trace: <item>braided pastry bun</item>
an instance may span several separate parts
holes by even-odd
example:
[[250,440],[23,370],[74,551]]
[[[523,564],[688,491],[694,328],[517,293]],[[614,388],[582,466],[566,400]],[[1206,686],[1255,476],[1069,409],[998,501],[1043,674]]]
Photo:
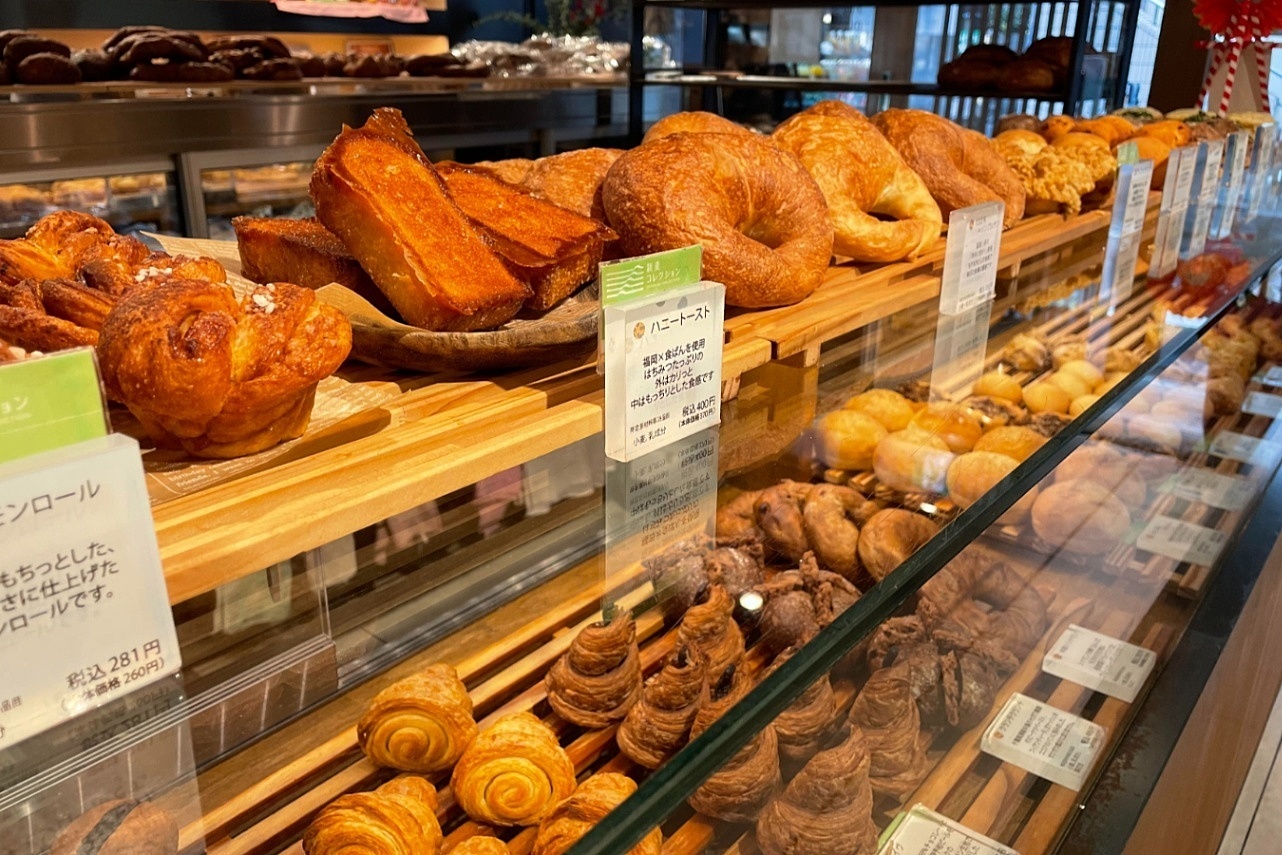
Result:
[[[730,822],[748,822],[754,820],[779,787],[781,778],[777,735],[773,723],[768,723],[723,765],[709,776],[688,800],[692,808],[708,816]],[[750,689],[752,682],[741,667],[726,672],[713,690],[712,699],[697,712],[690,738],[695,738],[744,697]]]
[[703,276],[726,285],[726,305],[754,308],[792,304],[814,292],[825,275],[832,252],[833,232],[822,192],[799,161],[761,136],[745,133],[677,133],[625,152],[611,167],[602,186],[602,200],[611,226],[619,234],[623,255],[639,255],[698,244],[703,247]]
[[521,712],[502,717],[473,740],[455,766],[451,780],[451,785],[455,798],[466,813],[478,822],[504,826],[536,826],[562,800],[572,793],[576,785],[574,765],[549,727],[529,712]]
[[827,100],[813,106],[782,123],[771,136],[779,146],[797,156],[824,193],[835,230],[834,251],[857,261],[888,262],[914,258],[935,244],[942,230],[942,215],[925,184],[863,114],[841,101]]
[[746,651],[742,631],[733,618],[734,603],[724,586],[713,584],[708,588],[706,601],[688,608],[678,632],[678,645],[697,648],[707,660],[707,677],[710,685],[719,680],[727,668],[738,663]]
[[422,779],[406,778],[391,781],[372,792],[343,795],[323,808],[308,827],[303,838],[303,849],[306,855],[436,855],[442,850],[443,834],[434,812],[437,806],[436,792],[430,783]]
[[[564,855],[590,830],[615,808],[636,791],[637,785],[627,776],[616,773],[598,773],[585,780],[570,797],[563,801],[541,822],[530,855]],[[660,855],[663,835],[656,827],[639,843],[629,850],[628,855]]]
[[405,771],[425,773],[444,770],[452,767],[477,733],[471,699],[453,667],[438,662],[419,673],[391,685],[376,696],[357,725],[357,737],[361,748],[375,764]]
[[634,622],[630,614],[624,613],[607,622],[594,623],[586,627],[576,636],[568,650],[549,670],[545,682],[551,707],[564,719],[585,728],[602,728],[624,717],[640,696],[642,675]]
[[228,458],[254,453],[301,435],[308,424],[317,383],[334,372],[351,351],[351,327],[340,311],[319,302],[312,291],[285,283],[261,286],[240,302],[227,284],[198,280],[174,280],[126,294],[104,320],[97,351],[108,395],[126,405],[160,447],[179,447],[197,457]]
[[670,658],[659,672],[645,682],[640,701],[632,707],[617,731],[616,739],[621,752],[639,765],[651,769],[656,768],[685,744],[696,713],[708,697],[706,659],[696,646],[681,646]]

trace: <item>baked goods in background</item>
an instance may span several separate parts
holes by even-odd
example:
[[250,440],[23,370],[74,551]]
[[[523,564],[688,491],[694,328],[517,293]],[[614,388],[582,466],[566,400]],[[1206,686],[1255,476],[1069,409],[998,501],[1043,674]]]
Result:
[[147,801],[127,800],[110,800],[94,806],[68,824],[56,835],[48,851],[50,855],[150,855],[176,855],[179,848],[179,826],[166,810]]
[[905,676],[904,669],[884,668],[875,672],[862,687],[849,712],[850,723],[862,730],[866,740],[870,757],[869,780],[874,795],[903,799],[918,786],[928,769],[919,711],[911,683]]
[[892,489],[907,492],[918,491],[941,494],[946,490],[945,480],[947,471],[956,455],[943,437],[912,428],[891,433],[879,442],[874,453],[873,469],[879,481]]
[[504,826],[534,826],[548,816],[557,805],[574,791],[576,784],[574,765],[548,726],[527,711],[502,716],[473,740],[455,766],[451,779],[451,788],[457,802],[472,819],[486,824]]
[[703,247],[703,276],[726,285],[726,305],[750,308],[787,305],[805,298],[818,287],[827,272],[834,236],[822,192],[798,160],[763,137],[747,133],[681,133],[644,144],[623,154],[609,170],[601,191],[610,226],[619,234],[622,253],[632,256],[698,244]]
[[[837,704],[828,673],[823,674],[798,695],[786,709],[774,718],[773,724],[778,740],[781,760],[792,768],[807,761],[823,746],[840,726]],[[798,648],[791,647],[779,653],[764,674],[763,678],[782,667],[796,652]]]
[[853,583],[841,575],[820,569],[813,553],[805,553],[796,568],[779,572],[754,590],[764,602],[757,619],[762,641],[768,649],[778,654],[809,642],[813,637],[859,599],[860,593]]
[[987,432],[977,441],[973,450],[993,452],[1014,458],[1018,461],[1024,461],[1043,445],[1048,438],[1029,427],[1022,425],[1011,425],[997,427]]
[[1074,479],[1056,482],[1042,490],[1033,503],[1031,514],[1033,528],[1037,535],[1050,546],[1081,554],[1097,555],[1106,553],[1117,545],[1130,526],[1131,520],[1127,507],[1107,488],[1089,479]]
[[310,184],[318,220],[339,237],[408,323],[432,330],[475,330],[496,327],[514,316],[533,292],[515,277],[470,225],[412,136],[399,110],[379,107],[361,129],[346,128],[317,160]]
[[617,149],[586,148],[531,160],[520,159],[478,163],[474,165],[490,170],[503,180],[521,187],[539,198],[603,223],[607,220],[601,196],[601,185],[609,169],[623,152]]
[[[541,821],[531,851],[531,855],[564,855],[589,831],[637,790],[636,784],[628,776],[612,772],[600,772],[589,777],[567,798],[555,807],[551,813]],[[656,827],[640,842],[628,850],[627,855],[660,855],[663,835]]]
[[545,681],[551,708],[564,719],[585,728],[601,728],[623,719],[640,697],[642,686],[642,676],[635,624],[629,613],[617,613],[607,621],[590,624],[579,632],[564,655],[557,660],[548,671]]
[[1143,125],[1137,128],[1134,138],[1151,137],[1159,140],[1171,148],[1178,148],[1189,144],[1192,140],[1192,132],[1188,125],[1176,120],[1160,120]]
[[1008,228],[1024,216],[1025,192],[1019,177],[1009,168],[988,139],[977,133],[960,127],[946,119],[920,110],[889,109],[876,114],[871,121],[898,151],[904,160],[922,179],[939,205],[942,215],[946,218],[953,210],[991,201],[1005,202],[1004,226]]
[[859,412],[869,416],[876,420],[888,431],[902,430],[908,426],[918,407],[899,392],[890,389],[874,388],[857,394],[843,402],[842,408]]
[[723,586],[714,584],[707,589],[704,601],[690,607],[682,619],[677,638],[678,645],[698,649],[705,659],[709,684],[713,684],[728,670],[739,663],[745,651],[743,633],[733,616],[735,604]]
[[438,804],[435,788],[423,778],[409,778],[392,780],[372,792],[354,793],[341,796],[320,810],[306,829],[302,843],[305,855],[342,855],[353,852],[406,853],[437,855],[443,849],[443,835],[435,813]]
[[707,662],[699,647],[692,645],[682,645],[671,655],[660,670],[645,682],[640,699],[629,709],[616,734],[616,739],[621,752],[639,765],[649,769],[657,768],[685,744],[696,713],[708,698]]
[[379,692],[357,724],[357,743],[375,765],[416,773],[438,772],[451,768],[477,733],[471,700],[466,688],[451,666],[437,662],[421,672],[399,681]]
[[874,452],[877,446],[889,433],[885,426],[870,415],[855,409],[839,409],[826,414],[814,423],[816,451],[819,460],[827,466],[852,471],[865,471],[872,468]]
[[937,243],[942,226],[941,214],[924,183],[862,113],[840,101],[826,100],[796,114],[778,126],[770,137],[783,149],[797,157],[822,190],[834,228],[833,252],[859,262],[888,262],[915,258]]
[[940,526],[924,516],[901,508],[887,508],[873,515],[862,531],[859,546],[859,557],[862,565],[876,581],[882,580],[940,531]]

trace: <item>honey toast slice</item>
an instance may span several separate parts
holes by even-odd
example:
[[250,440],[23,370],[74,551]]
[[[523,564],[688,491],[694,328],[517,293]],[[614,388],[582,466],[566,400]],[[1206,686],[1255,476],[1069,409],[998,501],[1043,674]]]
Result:
[[512,275],[455,204],[429,161],[415,144],[399,111],[381,107],[362,129],[345,129],[318,159],[309,186],[319,221],[339,238],[407,322],[431,330],[466,331],[493,328],[513,317],[533,292]]
[[517,278],[525,282],[534,292],[525,307],[539,312],[551,308],[594,277],[606,243],[616,235],[602,223],[536,197],[527,191],[503,181],[489,170],[443,162],[436,167],[455,202]]

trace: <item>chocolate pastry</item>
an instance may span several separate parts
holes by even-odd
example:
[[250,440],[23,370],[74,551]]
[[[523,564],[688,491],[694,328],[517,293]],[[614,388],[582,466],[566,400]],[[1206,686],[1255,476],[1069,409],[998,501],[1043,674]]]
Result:
[[306,830],[302,842],[305,855],[341,855],[355,852],[382,853],[415,853],[419,855],[437,855],[442,849],[443,835],[435,813],[439,803],[435,788],[423,778],[407,777],[392,780],[374,791],[343,795],[321,809]]
[[893,654],[897,648],[929,641],[928,636],[920,618],[915,614],[887,619],[882,623],[869,639],[867,658],[872,671],[889,666],[888,658],[893,660]]
[[216,51],[240,49],[252,49],[260,51],[267,58],[289,58],[291,53],[288,47],[278,38],[262,35],[225,35],[209,38],[205,43],[209,51]]
[[4,50],[10,42],[19,37],[26,36],[34,36],[35,34],[23,29],[9,29],[0,31],[0,59],[3,59]]
[[924,727],[942,727],[946,720],[939,647],[928,641],[904,645],[896,648],[886,660],[888,669],[892,668],[907,680],[918,708],[920,720]]
[[850,721],[861,728],[867,738],[871,760],[869,776],[874,793],[902,800],[915,788],[925,775],[927,765],[921,733],[919,711],[911,686],[903,671],[892,667],[874,673],[857,696],[849,714]]
[[971,652],[950,652],[941,659],[946,717],[949,725],[962,730],[973,728],[982,722],[992,707],[997,690],[1004,679],[1004,675],[990,658]]
[[656,597],[667,618],[673,621],[680,619],[705,590],[708,584],[708,578],[705,569],[705,555],[712,549],[712,540],[704,535],[698,535],[672,544],[659,554],[641,561],[654,588]]
[[1072,421],[1072,417],[1064,414],[1049,412],[1045,412],[1034,415],[1030,418],[1027,426],[1038,433],[1048,438],[1052,438]]
[[386,69],[375,56],[368,55],[360,57],[356,57],[349,60],[342,71],[345,76],[355,78],[381,78],[387,76]]
[[192,62],[178,63],[170,62],[137,65],[130,70],[129,79],[151,82],[213,83],[234,80],[234,72],[228,67],[220,63],[206,62]]
[[803,503],[811,488],[810,484],[786,480],[777,485],[763,490],[758,497],[755,505],[756,521],[763,534],[763,541],[768,553],[778,555],[790,562],[797,562],[809,548],[802,511]]
[[787,648],[804,644],[859,598],[859,591],[843,576],[819,568],[813,553],[805,553],[797,570],[781,572],[755,589],[765,600],[759,620],[763,641],[772,651],[781,652]]
[[326,75],[326,62],[324,58],[320,56],[307,56],[298,58],[300,70],[304,77],[322,77]]
[[35,54],[48,53],[69,59],[71,55],[71,50],[66,44],[50,39],[31,34],[16,35],[6,43],[3,50],[3,61],[14,72],[23,60]]
[[[564,855],[589,831],[637,790],[637,786],[629,777],[618,773],[602,772],[593,775],[580,784],[573,794],[556,806],[550,814],[540,822],[530,855]],[[656,827],[639,843],[628,851],[628,855],[660,855],[663,835]]]
[[[688,801],[694,809],[708,816],[730,822],[746,822],[754,820],[781,784],[777,736],[773,724],[767,724],[720,768],[707,778]],[[711,700],[697,712],[690,737],[695,738],[746,695],[752,683],[739,667],[727,670],[713,690]]]
[[439,54],[422,54],[410,57],[405,63],[405,70],[412,76],[418,77],[433,76],[442,68],[458,66],[463,63],[450,52]]
[[756,522],[756,507],[762,491],[748,491],[740,494],[717,510],[715,527],[717,536],[727,538],[752,537],[761,540],[762,533]]
[[298,61],[284,58],[277,58],[264,61],[246,68],[241,72],[241,76],[246,79],[257,80],[285,81],[301,80],[304,76]]
[[103,51],[90,49],[88,50],[77,50],[73,52],[71,60],[79,70],[83,81],[88,82],[104,81],[111,78],[112,64],[110,57]]
[[696,646],[681,646],[660,671],[646,681],[639,702],[632,707],[618,729],[616,738],[621,752],[639,765],[651,769],[657,768],[685,744],[698,709],[708,700],[706,659]]
[[709,583],[723,586],[736,602],[742,593],[764,582],[764,550],[759,540],[751,537],[733,539],[718,538],[716,547],[704,555],[703,562],[704,572]]
[[210,62],[220,63],[229,67],[238,72],[265,61],[267,57],[262,51],[254,48],[239,48],[235,49],[228,49],[211,52],[208,58]]
[[710,682],[718,679],[730,667],[739,663],[745,650],[743,635],[738,625],[733,619],[734,602],[723,586],[713,585],[708,588],[706,601],[691,607],[686,613],[678,632],[678,645],[698,647],[707,659],[707,671]]
[[850,726],[841,742],[814,755],[802,769],[766,807],[756,822],[756,842],[763,855],[874,855],[879,833],[872,817],[873,796],[869,781],[870,755],[866,738],[860,728]]
[[1006,564],[984,549],[970,548],[958,555],[923,585],[917,595],[917,612],[926,627],[933,627],[942,621],[967,599],[974,597],[999,608],[1004,608],[1012,602],[1025,585],[1025,581]]
[[987,631],[981,638],[997,648],[1008,651],[1016,658],[1021,658],[1028,654],[1049,626],[1046,604],[1038,590],[1030,585],[1023,588],[1008,607],[991,615]]
[[29,55],[19,62],[13,72],[15,82],[30,85],[68,85],[81,82],[81,72],[69,57],[53,53],[43,52]]
[[586,728],[602,728],[623,718],[641,695],[642,675],[634,621],[629,613],[615,614],[608,622],[590,624],[577,635],[567,651],[550,669],[545,680],[550,705],[557,714],[568,721]]
[[335,52],[331,52],[321,56],[325,63],[325,76],[334,77],[341,77],[345,75],[345,69],[347,62],[347,58],[343,55]]
[[200,43],[198,39],[194,39],[187,35],[171,31],[163,33],[143,33],[131,36],[116,45],[114,56],[116,64],[123,66],[134,66],[162,59],[174,62],[198,62],[206,60],[208,52]]
[[398,54],[393,53],[382,56],[385,68],[389,76],[398,76],[406,70],[406,58]]
[[[790,705],[774,719],[773,724],[777,736],[781,759],[794,764],[804,762],[818,750],[841,724],[829,676],[825,673],[797,697]],[[795,654],[797,648],[789,648],[776,657],[766,675],[778,669]]]
[[170,32],[169,28],[155,25],[130,25],[118,29],[105,39],[101,46],[101,50],[111,55],[115,47],[128,37],[142,33],[161,33]]

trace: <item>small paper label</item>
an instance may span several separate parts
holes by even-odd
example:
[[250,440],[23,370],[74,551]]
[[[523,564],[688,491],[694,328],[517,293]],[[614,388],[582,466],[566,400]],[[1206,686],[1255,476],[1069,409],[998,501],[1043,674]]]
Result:
[[1226,151],[1226,167],[1224,171],[1224,196],[1223,203],[1219,208],[1218,215],[1213,232],[1218,239],[1225,239],[1230,236],[1243,189],[1243,178],[1245,170],[1246,153],[1249,137],[1247,131],[1238,131],[1228,135]]
[[1141,240],[1139,232],[1118,236],[1110,236],[1106,248],[1102,280],[1107,284],[1109,305],[1116,308],[1130,298],[1132,294]]
[[1245,508],[1255,494],[1254,481],[1241,476],[1222,474],[1205,470],[1193,469],[1178,473],[1170,478],[1164,486],[1164,490],[1182,499],[1225,510],[1235,511]]
[[1168,168],[1167,187],[1171,194],[1170,205],[1170,210],[1176,210],[1187,207],[1189,203],[1197,161],[1197,149],[1193,147],[1185,147],[1174,150],[1170,157],[1171,161],[1178,161],[1173,171]]
[[0,366],[0,463],[105,435],[109,430],[94,352],[91,348],[81,348]]
[[[1122,210],[1122,235],[1128,235],[1141,231],[1147,211],[1148,199],[1153,171],[1153,162],[1149,159],[1129,165],[1129,180],[1126,184],[1126,193]],[[1119,173],[1120,179],[1124,173]]]
[[1200,165],[1196,178],[1197,189],[1193,224],[1190,233],[1188,244],[1182,257],[1191,257],[1199,255],[1204,252],[1212,218],[1216,206],[1217,194],[1220,184],[1220,171],[1224,150],[1224,140],[1199,142],[1197,160]]
[[1202,566],[1211,566],[1226,544],[1228,537],[1227,533],[1166,516],[1158,515],[1145,526],[1136,543],[1137,548],[1181,562]]
[[954,315],[966,312],[994,298],[997,267],[1005,205],[1000,202],[991,202],[952,211],[949,220],[948,241],[946,245],[939,307],[942,314]]
[[1133,702],[1156,662],[1156,655],[1151,651],[1080,626],[1072,623],[1044,657],[1043,671],[1079,684],[1129,703]]
[[1014,693],[985,731],[980,745],[983,751],[1038,776],[1075,791],[1080,790],[1104,743],[1106,729],[1081,717],[1064,712],[1020,693]]
[[1273,148],[1277,127],[1273,122],[1256,127],[1254,153],[1252,164],[1252,169],[1259,172],[1266,171],[1272,163]]
[[1208,453],[1216,457],[1235,460],[1253,465],[1266,466],[1274,464],[1279,456],[1279,449],[1275,444],[1262,439],[1231,431],[1220,431],[1215,436],[1207,449]]
[[879,855],[1018,855],[1017,851],[968,828],[922,805],[918,804],[901,816],[889,837],[879,849]]
[[1193,147],[1182,147],[1172,151],[1169,157],[1160,206],[1158,229],[1154,243],[1155,251],[1150,263],[1149,278],[1162,279],[1175,270],[1185,227],[1188,204],[1196,162],[1197,149]]
[[1282,411],[1282,396],[1259,392],[1252,392],[1247,395],[1240,410],[1245,413],[1273,418],[1277,417]]
[[1203,201],[1214,201],[1218,193],[1221,183],[1221,169],[1225,147],[1225,140],[1219,139],[1203,142],[1198,145],[1207,147],[1199,184],[1199,198]]
[[1264,384],[1276,387],[1282,387],[1282,366],[1274,365],[1266,372],[1256,378]]
[[1132,141],[1128,141],[1119,145],[1116,150],[1116,157],[1119,165],[1133,164],[1139,161],[1138,145]]
[[608,306],[654,296],[672,290],[696,284],[701,280],[702,247],[697,244],[688,247],[601,264],[599,268],[602,306]]

